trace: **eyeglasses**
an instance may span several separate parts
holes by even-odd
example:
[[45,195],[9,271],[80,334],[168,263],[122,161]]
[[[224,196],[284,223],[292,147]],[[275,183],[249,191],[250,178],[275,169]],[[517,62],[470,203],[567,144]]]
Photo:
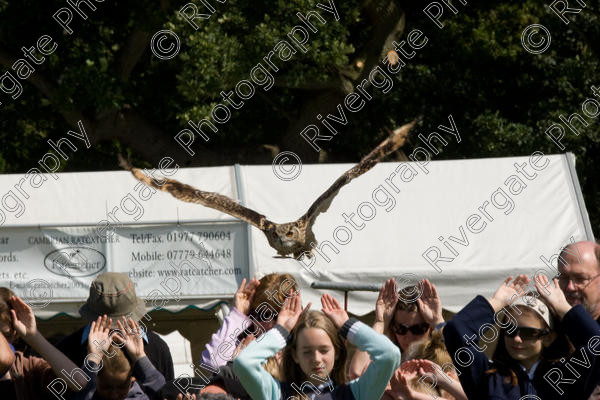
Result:
[[580,289],[584,289],[594,280],[600,276],[600,274],[590,278],[584,278],[579,276],[571,277],[566,274],[560,274],[554,277],[554,278],[558,279],[560,285],[568,286],[569,281],[573,283],[573,287],[574,286]]
[[415,335],[421,335],[425,333],[429,328],[429,324],[425,323],[417,324],[409,326],[403,324],[397,323],[393,323],[390,328],[392,332],[401,335],[406,335],[409,331]]
[[542,329],[527,327],[518,327],[511,332],[507,330],[503,330],[504,335],[507,337],[513,338],[518,335],[523,341],[528,340],[536,340],[550,333],[549,329]]

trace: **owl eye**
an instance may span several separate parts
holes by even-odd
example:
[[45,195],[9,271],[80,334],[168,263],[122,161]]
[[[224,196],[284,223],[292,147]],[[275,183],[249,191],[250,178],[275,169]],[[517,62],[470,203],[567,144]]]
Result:
[[287,237],[289,238],[293,237],[293,233],[292,231],[288,231],[286,234]]

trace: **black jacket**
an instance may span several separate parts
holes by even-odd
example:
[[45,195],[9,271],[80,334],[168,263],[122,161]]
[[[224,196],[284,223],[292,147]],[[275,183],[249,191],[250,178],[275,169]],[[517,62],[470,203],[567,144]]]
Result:
[[[443,331],[445,343],[455,366],[460,373],[459,378],[465,392],[470,400],[492,399],[503,400],[518,400],[527,395],[535,395],[544,400],[563,399],[584,400],[588,398],[594,388],[600,381],[600,345],[590,347],[589,344],[600,344],[600,327],[580,304],[574,307],[564,316],[562,322],[565,332],[577,350],[563,363],[552,363],[542,360],[536,369],[532,381],[516,364],[508,366],[517,374],[519,384],[514,386],[498,373],[485,373],[490,369],[498,367],[473,345],[468,345],[465,337],[477,336],[475,344],[479,338],[479,328],[486,323],[494,325],[494,311],[488,301],[481,296],[477,296],[448,322]],[[554,377],[561,373],[564,379],[575,378],[572,384],[561,383],[558,387],[565,392],[561,395],[543,376],[552,369],[556,371]],[[576,377],[567,367],[567,364],[580,375]],[[589,340],[598,337],[598,343]]]

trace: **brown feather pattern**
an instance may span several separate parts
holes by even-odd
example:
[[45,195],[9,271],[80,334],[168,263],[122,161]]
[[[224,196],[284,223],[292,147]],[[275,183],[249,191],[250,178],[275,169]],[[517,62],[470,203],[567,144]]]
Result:
[[121,167],[131,172],[136,179],[153,188],[170,193],[176,198],[182,201],[199,204],[216,209],[248,223],[260,229],[266,236],[269,243],[281,257],[287,257],[291,253],[296,259],[304,255],[312,257],[312,249],[317,243],[312,227],[318,215],[327,211],[332,201],[342,188],[352,180],[368,171],[386,156],[404,145],[410,131],[418,121],[416,120],[396,130],[368,154],[356,165],[345,172],[323,193],[316,199],[305,214],[295,221],[281,224],[270,221],[263,215],[239,204],[227,196],[212,192],[201,191],[191,186],[172,179],[164,178],[160,180],[151,179],[139,169],[134,167],[119,154],[119,159]]

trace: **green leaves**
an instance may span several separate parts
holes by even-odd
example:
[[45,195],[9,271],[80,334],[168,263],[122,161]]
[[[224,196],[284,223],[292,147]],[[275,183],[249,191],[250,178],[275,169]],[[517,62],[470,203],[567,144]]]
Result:
[[[216,11],[207,19],[197,19],[198,31],[177,14],[187,1],[171,1],[168,10],[145,2],[103,2],[87,21],[78,21],[73,35],[65,35],[51,17],[58,7],[56,2],[0,0],[0,49],[14,55],[42,34],[50,34],[60,46],[35,73],[57,89],[53,97],[42,93],[30,82],[25,83],[23,95],[16,101],[0,92],[0,172],[27,172],[47,150],[46,139],[61,137],[70,127],[63,115],[75,110],[96,124],[107,115],[119,116],[133,110],[165,133],[164,144],[173,144],[173,133],[188,125],[186,121],[207,118],[215,104],[226,104],[220,93],[232,90],[240,80],[250,80],[251,69],[261,62],[275,78],[276,83],[268,92],[254,84],[255,94],[239,109],[230,108],[232,117],[203,149],[226,154],[227,162],[247,163],[262,144],[275,144],[284,149],[307,123],[314,123],[324,104],[339,102],[339,83],[343,78],[352,87],[349,76],[358,71],[356,61],[369,49],[379,26],[372,23],[361,0],[334,0],[341,20],[335,21],[332,14],[316,8],[317,0],[228,0],[224,3],[208,0]],[[464,140],[459,144],[450,143],[436,159],[527,155],[539,150],[548,153],[561,152],[543,132],[562,116],[581,111],[581,103],[591,95],[590,85],[600,86],[600,30],[598,0],[589,5],[566,26],[541,0],[472,0],[455,15],[448,11],[443,17],[444,29],[439,29],[424,15],[422,2],[402,2],[407,23],[399,42],[413,28],[421,29],[430,42],[393,77],[394,87],[387,95],[372,89],[373,98],[360,113],[349,115],[349,122],[332,141],[321,143],[330,160],[354,162],[385,136],[384,127],[393,128],[423,113],[425,119],[419,132],[431,132],[452,113]],[[600,133],[597,120],[589,119],[590,126],[566,137],[564,143],[578,158],[577,167],[594,225],[600,224],[600,182]],[[142,160],[145,133],[132,129],[122,141],[110,138],[65,164],[66,170],[116,169],[115,152],[130,151]],[[278,71],[268,65],[265,59],[280,40],[292,41],[287,35],[294,26],[303,26],[296,13],[306,14],[317,10],[327,23],[310,18],[318,32],[309,32],[305,53],[293,44],[296,53],[285,63],[275,53],[269,56]],[[160,60],[153,56],[146,42],[143,48],[127,46],[134,32],[153,33],[161,29],[171,29],[181,38],[181,52],[172,60]],[[546,26],[553,36],[551,46],[544,54],[526,53],[520,41],[524,27],[534,23]],[[118,76],[129,54],[137,61],[125,80]],[[192,160],[193,165],[204,165],[206,159],[201,154]],[[271,163],[270,154],[261,159],[251,158],[251,162]],[[298,120],[307,109],[315,115],[312,119]],[[294,146],[309,145],[299,139]],[[208,12],[198,1],[199,12]],[[410,142],[403,151],[412,152]],[[140,50],[139,59],[131,55]],[[122,143],[131,143],[131,150]]]

